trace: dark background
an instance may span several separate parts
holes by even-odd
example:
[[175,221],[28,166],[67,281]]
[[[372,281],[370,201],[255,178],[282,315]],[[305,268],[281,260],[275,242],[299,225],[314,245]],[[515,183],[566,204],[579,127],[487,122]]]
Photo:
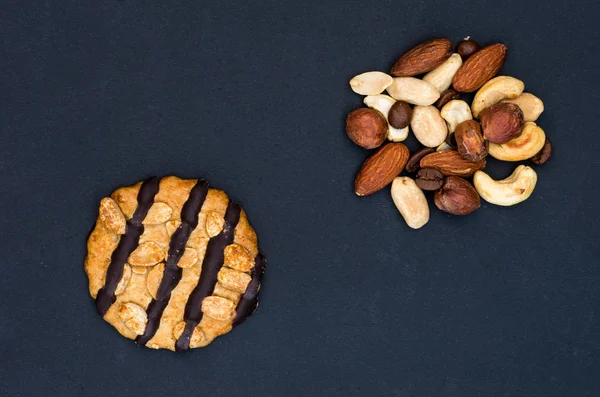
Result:
[[[230,3],[111,1],[4,1],[1,6],[1,110],[0,161],[1,169],[0,394],[8,396],[195,395],[228,396],[600,396],[600,280],[597,202],[600,145],[598,123],[599,3],[595,1],[465,1],[375,2],[283,1],[270,4]],[[527,90],[544,99],[546,110],[538,121],[555,145],[551,162],[536,168],[540,180],[530,200],[508,209],[487,204],[469,217],[449,216],[432,207],[431,221],[417,232],[407,228],[386,190],[364,199],[353,194],[353,179],[368,152],[352,144],[344,133],[344,117],[363,100],[349,89],[348,79],[369,69],[387,71],[402,52],[423,40],[445,36],[456,42],[468,34],[485,45],[499,41],[510,47],[503,73],[525,80]],[[247,323],[205,348],[182,354],[144,349],[119,335],[95,313],[83,267],[86,237],[96,218],[99,200],[117,188],[157,174],[205,178],[243,204],[269,260],[260,309]],[[505,178],[515,165],[489,161],[492,177]]]

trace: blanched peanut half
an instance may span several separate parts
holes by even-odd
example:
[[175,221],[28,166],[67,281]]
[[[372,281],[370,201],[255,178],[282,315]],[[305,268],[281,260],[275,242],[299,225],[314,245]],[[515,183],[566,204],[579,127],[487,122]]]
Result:
[[132,267],[127,264],[125,264],[123,270],[122,276],[116,288],[114,293],[115,295],[119,295],[124,292],[132,276]]
[[115,201],[110,198],[106,197],[101,200],[99,211],[99,218],[106,228],[112,232],[116,234],[124,234],[126,231],[126,222],[125,217],[118,205]]
[[172,208],[166,204],[161,202],[155,202],[150,208],[146,216],[142,222],[144,224],[160,224],[165,222],[169,220],[171,216],[172,212]]
[[399,78],[394,78],[392,84],[386,89],[390,96],[397,100],[402,100],[410,104],[425,106],[433,105],[441,95],[434,86],[427,82],[413,77],[397,77]]
[[229,300],[235,303],[236,305],[239,301],[242,294],[237,292],[229,289],[222,285],[221,283],[217,282],[214,289],[213,294],[214,296],[218,296]]
[[[383,114],[387,121],[388,118],[389,110],[396,101],[396,100],[391,97],[387,95],[379,94],[381,95],[372,95],[366,96],[363,101],[365,105],[378,111]],[[402,129],[397,129],[392,127],[388,121],[388,130],[387,139],[394,142],[399,142],[403,141],[407,138],[409,130],[408,126]]]
[[145,310],[137,304],[130,302],[121,304],[118,313],[119,318],[124,321],[126,326],[137,335],[143,335],[147,321],[147,314]]
[[468,120],[472,120],[472,116],[471,111],[469,105],[465,101],[461,100],[452,100],[442,107],[440,113],[442,117],[447,123],[449,132],[453,133],[455,130],[457,125],[464,121]]
[[535,122],[544,110],[544,105],[541,99],[530,93],[522,93],[521,95],[513,99],[506,99],[501,102],[508,102],[513,103],[519,106],[523,112],[525,122],[531,121]]
[[434,106],[415,106],[414,108],[410,126],[417,140],[423,145],[427,147],[436,147],[445,141],[448,134],[448,129],[445,121],[441,116],[439,110]]
[[226,267],[222,267],[218,274],[218,281],[226,288],[239,293],[244,293],[247,287],[251,280],[251,276],[245,273],[234,270]]
[[171,236],[177,229],[181,224],[181,222],[179,221],[167,221],[165,225],[168,235]]
[[527,122],[521,135],[503,144],[495,144],[490,142],[488,152],[491,156],[499,160],[508,161],[520,161],[528,159],[532,157],[540,151],[545,144],[546,138],[544,131],[533,122]]
[[206,222],[205,226],[207,234],[211,238],[218,235],[222,231],[225,221],[223,217],[218,212],[214,211],[209,211],[206,216]]
[[462,58],[458,53],[454,53],[443,63],[435,69],[426,74],[423,78],[423,80],[429,83],[437,89],[440,93],[448,89],[452,82],[454,76],[462,64]]
[[153,299],[156,299],[159,287],[161,283],[163,277],[165,265],[164,263],[161,263],[151,269],[147,276],[146,283],[147,289]]
[[531,167],[520,165],[515,170],[508,178],[498,181],[493,180],[489,175],[482,171],[476,171],[473,181],[476,189],[480,196],[489,203],[504,206],[509,206],[514,205],[523,201],[530,197],[535,187],[537,180],[537,175]]
[[197,252],[194,248],[186,247],[184,252],[181,257],[177,265],[181,268],[188,268],[192,266],[198,262],[199,257]]
[[234,243],[226,247],[224,251],[224,266],[243,272],[249,271],[255,266],[254,259],[250,251],[241,245]]
[[374,95],[379,94],[385,90],[392,82],[393,78],[385,73],[377,71],[372,71],[370,72],[362,73],[352,78],[349,83],[354,92],[361,95]]
[[128,259],[128,263],[134,266],[152,266],[159,262],[163,259],[165,255],[163,249],[159,245],[154,242],[146,242],[139,245],[131,254]]
[[148,268],[144,266],[131,266],[132,272],[136,274],[146,274]]
[[423,192],[416,184],[414,180],[408,177],[398,177],[393,180],[391,191],[391,195],[394,203],[409,227],[417,229],[423,226],[428,222],[430,213],[427,201]]
[[522,81],[510,76],[498,76],[484,84],[476,93],[471,106],[473,117],[479,117],[481,111],[507,98],[514,98],[520,96],[524,89],[524,84]]
[[[194,348],[208,345],[206,340],[205,335],[200,326],[196,326],[191,336],[190,341],[189,348]],[[185,328],[185,321],[180,321],[173,329],[173,335],[177,341],[179,339]]]
[[215,296],[207,296],[202,302],[202,312],[206,315],[211,317],[217,320],[226,321],[232,320],[235,315],[235,304],[227,299],[221,297]]

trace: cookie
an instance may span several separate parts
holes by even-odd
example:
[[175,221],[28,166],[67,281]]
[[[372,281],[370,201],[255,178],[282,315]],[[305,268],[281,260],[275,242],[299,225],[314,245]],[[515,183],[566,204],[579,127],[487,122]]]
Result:
[[144,346],[181,351],[204,346],[246,320],[258,308],[258,294],[267,259],[258,250],[256,233],[250,225],[245,212],[222,191],[210,188],[205,180],[185,180],[172,176],[162,178],[152,178],[134,185],[117,189],[112,195],[101,200],[98,219],[88,239],[85,269],[89,279],[90,294],[94,298],[98,313],[120,333]]

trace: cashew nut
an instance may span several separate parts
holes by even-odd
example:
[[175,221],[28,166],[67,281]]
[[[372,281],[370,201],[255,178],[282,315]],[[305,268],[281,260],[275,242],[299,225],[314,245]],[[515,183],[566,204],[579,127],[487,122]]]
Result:
[[509,206],[514,205],[523,201],[530,197],[535,187],[537,180],[537,174],[531,167],[523,165],[519,165],[509,177],[503,180],[495,181],[483,171],[476,171],[473,181],[476,189],[480,196],[489,203],[504,206]]
[[472,104],[472,113],[474,117],[478,117],[481,111],[497,103],[506,98],[514,98],[520,96],[524,89],[524,83],[518,79],[508,76],[498,76],[484,84],[475,95]]
[[396,129],[390,126],[389,127],[387,138],[388,140],[394,142],[401,142],[405,140],[408,136],[409,132],[409,128],[408,126],[402,129]]
[[392,82],[393,78],[385,73],[376,71],[373,71],[360,74],[351,79],[349,83],[352,90],[358,94],[365,95],[374,95],[379,94],[385,90]]
[[544,110],[544,105],[541,99],[530,93],[522,93],[521,95],[513,99],[506,99],[501,102],[510,102],[515,104],[519,106],[523,112],[525,121],[536,121],[541,114]]
[[533,122],[527,122],[524,127],[523,132],[517,137],[503,144],[499,144],[489,143],[489,155],[499,160],[508,161],[520,161],[528,159],[532,157],[540,151],[544,145],[546,138],[544,131]]
[[471,110],[466,102],[462,100],[452,100],[442,107],[440,113],[442,118],[446,121],[448,125],[448,129],[451,133],[455,131],[457,125],[464,121],[473,119],[472,118]]
[[422,190],[416,184],[414,180],[408,177],[396,177],[393,181],[391,189],[391,195],[395,205],[406,222],[408,226],[414,229],[418,229],[427,223],[430,215],[427,200]]
[[456,53],[454,53],[443,63],[435,69],[428,73],[423,77],[423,81],[427,82],[434,86],[440,93],[449,88],[452,82],[454,76],[462,64],[462,59],[460,55]]
[[[370,95],[365,97],[363,101],[365,105],[369,107],[377,110],[384,115],[387,121],[389,111],[392,105],[397,101],[391,97],[387,95],[379,94],[381,95]],[[403,141],[407,138],[409,131],[408,126],[402,129],[396,129],[391,126],[388,121],[388,130],[387,139],[394,142],[399,142]]]
[[418,141],[423,145],[427,147],[436,147],[444,142],[447,136],[448,132],[447,126],[438,109],[434,106],[415,106],[413,110],[412,120],[410,125],[413,132]]
[[447,150],[451,150],[454,148],[446,142],[444,141],[443,143],[439,145],[436,149],[436,152],[439,152]]
[[420,79],[412,77],[398,77],[393,79],[392,84],[387,88],[387,92],[394,98],[398,100],[402,100],[410,104],[425,106],[432,105],[439,98],[440,94],[433,85]]

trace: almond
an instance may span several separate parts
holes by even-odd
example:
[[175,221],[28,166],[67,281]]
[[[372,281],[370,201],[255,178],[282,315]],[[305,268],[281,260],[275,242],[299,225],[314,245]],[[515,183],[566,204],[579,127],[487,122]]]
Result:
[[410,155],[408,148],[403,143],[388,143],[376,152],[365,161],[355,180],[355,193],[359,196],[367,196],[380,190],[392,182],[395,177],[402,171],[406,164]]
[[448,59],[452,54],[452,43],[447,39],[443,38],[441,39],[434,39],[420,44],[414,47],[400,57],[391,70],[392,75],[398,77],[408,77],[417,75],[431,71]]
[[436,169],[446,176],[454,176],[469,177],[476,171],[484,168],[486,164],[485,159],[475,162],[464,159],[456,150],[444,150],[446,151],[435,152],[428,155],[421,159],[420,164],[420,168],[432,168]]
[[505,60],[507,52],[507,47],[499,43],[495,43],[478,51],[467,59],[462,65],[454,76],[453,87],[456,91],[463,92],[473,92],[481,87],[498,73]]

